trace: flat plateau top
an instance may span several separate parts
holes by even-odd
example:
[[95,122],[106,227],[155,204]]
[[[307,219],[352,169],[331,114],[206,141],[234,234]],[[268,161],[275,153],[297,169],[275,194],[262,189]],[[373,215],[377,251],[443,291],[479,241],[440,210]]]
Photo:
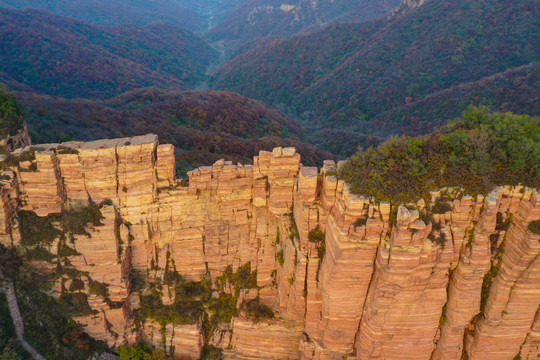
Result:
[[135,146],[153,143],[158,141],[158,136],[155,134],[147,134],[138,136],[112,139],[103,139],[87,142],[79,141],[75,141],[60,143],[40,144],[34,147],[40,152],[55,149],[61,147],[73,149],[85,149],[92,150],[96,149],[113,148],[120,146]]

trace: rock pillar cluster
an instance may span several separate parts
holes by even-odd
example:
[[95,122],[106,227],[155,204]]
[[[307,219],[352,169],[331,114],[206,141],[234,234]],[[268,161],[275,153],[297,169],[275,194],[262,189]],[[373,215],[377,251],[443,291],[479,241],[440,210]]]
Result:
[[[540,339],[540,237],[530,225],[540,219],[540,195],[537,190],[516,186],[499,187],[484,196],[470,196],[457,189],[434,190],[432,198],[409,204],[389,204],[351,193],[348,186],[336,176],[339,164],[326,160],[321,169],[302,166],[300,155],[292,148],[276,148],[272,152],[261,151],[250,166],[222,160],[188,172],[189,183],[175,179],[174,147],[160,144],[155,134],[130,138],[42,145],[16,150],[5,162],[0,182],[0,243],[9,246],[33,246],[20,236],[27,233],[19,219],[31,213],[63,231],[47,250],[78,271],[78,278],[63,277],[54,288],[57,293],[74,292],[84,295],[93,313],[75,318],[93,338],[104,340],[112,347],[144,341],[179,358],[198,358],[202,352],[217,346],[226,359],[406,359],[410,360],[509,359],[538,359]],[[89,211],[99,207],[99,221],[83,224],[83,230],[54,220],[77,211]],[[164,309],[186,309],[191,300],[201,304],[191,321],[173,314],[165,318],[152,312],[151,303]],[[145,281],[154,284],[149,287],[140,286]]]

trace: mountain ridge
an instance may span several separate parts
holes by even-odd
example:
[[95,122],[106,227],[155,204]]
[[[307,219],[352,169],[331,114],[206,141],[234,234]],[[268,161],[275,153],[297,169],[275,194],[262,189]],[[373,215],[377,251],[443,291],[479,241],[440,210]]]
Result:
[[174,22],[182,24],[191,31],[198,31],[205,27],[205,20],[186,4],[181,4],[177,1],[165,0],[155,0],[151,2],[137,0],[126,3],[120,0],[91,0],[87,1],[67,0],[0,0],[0,7],[12,9],[38,9],[61,16],[70,17],[77,20],[98,25],[113,26],[128,24],[143,26],[155,22]]
[[25,110],[31,136],[34,142],[56,143],[75,139],[88,141],[103,138],[134,136],[152,132],[158,134],[162,140],[175,145],[179,152],[184,168],[202,164],[210,159],[216,160],[223,157],[235,161],[244,161],[262,149],[269,150],[277,146],[294,146],[304,151],[306,164],[321,163],[323,159],[331,159],[336,157],[307,143],[304,131],[296,124],[288,119],[278,111],[255,100],[248,99],[238,94],[218,91],[178,91],[153,88],[131,90],[108,100],[68,99],[28,92],[15,91],[18,101]]
[[166,24],[156,24],[140,27],[132,25],[110,28],[97,26],[37,10],[12,10],[0,9],[1,59],[0,71],[8,74],[2,79],[9,83],[10,77],[23,84],[32,87],[35,91],[68,97],[88,97],[103,98],[110,97],[130,89],[160,84],[165,87],[185,88],[189,85],[194,86],[206,77],[205,72],[209,64],[218,55],[204,41],[192,33],[177,26]]
[[[258,38],[284,38],[298,33],[312,31],[330,24],[342,22],[357,22],[385,15],[397,4],[397,0],[363,0],[356,2],[352,2],[341,0],[301,0],[293,4],[286,3],[281,0],[252,0],[238,6],[225,18],[213,28],[209,32],[206,37],[210,43],[217,44],[224,42],[234,49],[244,43],[252,41]],[[232,53],[229,48],[228,53]]]
[[[537,31],[540,27],[540,6],[534,1],[513,2],[506,0],[471,2],[463,0],[450,3],[438,0],[431,0],[411,12],[398,16],[355,24],[335,25],[311,34],[298,35],[289,39],[265,43],[231,60],[216,71],[209,83],[216,88],[239,92],[246,96],[262,100],[300,118],[300,122],[326,128],[345,127],[352,129],[369,128],[371,132],[379,130],[369,122],[380,114],[453,86],[474,81],[540,60],[540,38]],[[389,129],[386,136],[399,132],[395,129]],[[464,103],[458,113],[468,105]],[[441,119],[447,122],[452,117]],[[508,81],[507,86],[514,86]]]

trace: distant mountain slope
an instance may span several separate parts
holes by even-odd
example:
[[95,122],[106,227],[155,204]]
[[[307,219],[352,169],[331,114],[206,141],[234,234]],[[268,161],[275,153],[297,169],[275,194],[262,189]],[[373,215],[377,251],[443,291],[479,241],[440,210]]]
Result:
[[170,24],[159,24],[137,27],[132,25],[113,28],[100,27],[35,10],[14,10],[0,9],[0,80],[8,83],[13,86],[17,83],[28,86],[37,92],[71,98],[76,97],[107,98],[134,88],[157,85],[179,88],[195,85],[204,78],[206,69],[216,54],[206,43],[191,32]]
[[191,31],[199,31],[206,28],[206,21],[203,16],[199,14],[189,1],[161,0],[132,0],[126,1],[118,0],[0,0],[0,7],[15,9],[34,8],[64,16],[95,24],[108,26],[128,24],[142,26],[156,22],[170,22],[181,26]]
[[365,148],[380,143],[391,134],[402,134],[412,136],[428,133],[454,119],[459,117],[469,105],[486,106],[495,111],[522,114],[540,115],[540,63],[536,62],[486,77],[476,81],[457,85],[429,95],[419,100],[410,102],[378,114],[367,121],[356,121],[338,126],[311,126],[304,121],[308,134],[307,141],[329,151],[342,156],[350,156],[360,145]]
[[305,30],[316,29],[322,26],[342,21],[355,22],[378,17],[388,13],[392,8],[398,4],[400,0],[302,0],[289,2],[282,0],[250,0],[231,11],[227,17],[210,30],[207,36],[208,41],[215,43],[224,42],[231,46],[236,47],[257,38],[267,37],[278,38],[284,38]]
[[540,115],[540,61],[535,63],[521,66],[503,72],[488,76],[477,81],[460,84],[429,95],[419,100],[377,114],[371,121],[376,122],[380,126],[376,132],[379,136],[397,129],[402,134],[411,135],[428,133],[435,127],[443,126],[448,120],[459,117],[464,109],[469,105],[483,105],[500,112],[511,112],[517,114],[523,114]]
[[[266,43],[230,61],[217,71],[211,82],[215,88],[236,91],[246,96],[264,100],[299,116],[307,123],[314,127],[349,129],[369,135],[389,135],[400,131],[400,124],[413,121],[406,112],[392,111],[412,102],[418,102],[430,95],[458,85],[477,81],[490,76],[540,60],[540,3],[533,0],[513,1],[507,0],[457,1],[432,0],[402,16],[359,24],[337,25],[310,35],[301,35],[285,40]],[[458,110],[442,114],[433,107],[417,108],[433,126],[454,117],[470,102],[476,102],[466,97],[466,92],[452,91]],[[512,89],[519,92],[519,87],[511,81],[504,81],[504,92],[510,94]],[[502,105],[500,101],[488,96],[484,102]],[[428,123],[415,133],[421,133],[431,130]],[[532,87],[531,92],[537,95],[540,89]],[[537,72],[539,67],[533,67],[530,71]],[[532,107],[519,109],[525,112]],[[515,101],[510,97],[505,103]]]
[[67,99],[36,94],[28,92],[16,92],[17,98],[28,114],[26,120],[29,125],[32,141],[36,143],[65,141],[74,139],[83,140],[139,135],[152,132],[158,134],[160,139],[174,144],[182,155],[180,159],[191,164],[205,164],[223,157],[237,161],[246,162],[261,149],[269,150],[277,146],[294,146],[301,150],[305,164],[321,164],[324,159],[334,158],[334,156],[302,141],[304,135],[298,126],[284,117],[279,111],[234,93],[194,91],[181,92],[155,89],[140,89],[126,93],[107,101],[95,101],[84,99]]
[[400,4],[394,8],[391,12],[391,16],[395,16],[404,14],[412,11],[418,7],[421,6],[429,0],[402,0]]

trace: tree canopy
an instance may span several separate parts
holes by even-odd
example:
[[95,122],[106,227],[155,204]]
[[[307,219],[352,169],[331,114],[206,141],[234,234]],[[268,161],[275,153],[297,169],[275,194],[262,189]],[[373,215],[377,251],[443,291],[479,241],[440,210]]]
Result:
[[0,88],[0,137],[4,138],[9,135],[15,135],[19,129],[23,127],[23,113],[22,108],[18,103],[14,95],[9,93],[4,90]]
[[427,198],[431,190],[446,187],[462,187],[468,194],[486,193],[498,185],[522,185],[540,188],[540,117],[534,117],[509,113],[491,113],[485,108],[469,107],[463,114],[462,119],[446,126],[432,134],[420,137],[395,137],[377,147],[358,152],[351,157],[339,170],[339,176],[350,184],[352,192],[368,196],[373,196],[382,201],[405,202],[415,201],[421,197]]

